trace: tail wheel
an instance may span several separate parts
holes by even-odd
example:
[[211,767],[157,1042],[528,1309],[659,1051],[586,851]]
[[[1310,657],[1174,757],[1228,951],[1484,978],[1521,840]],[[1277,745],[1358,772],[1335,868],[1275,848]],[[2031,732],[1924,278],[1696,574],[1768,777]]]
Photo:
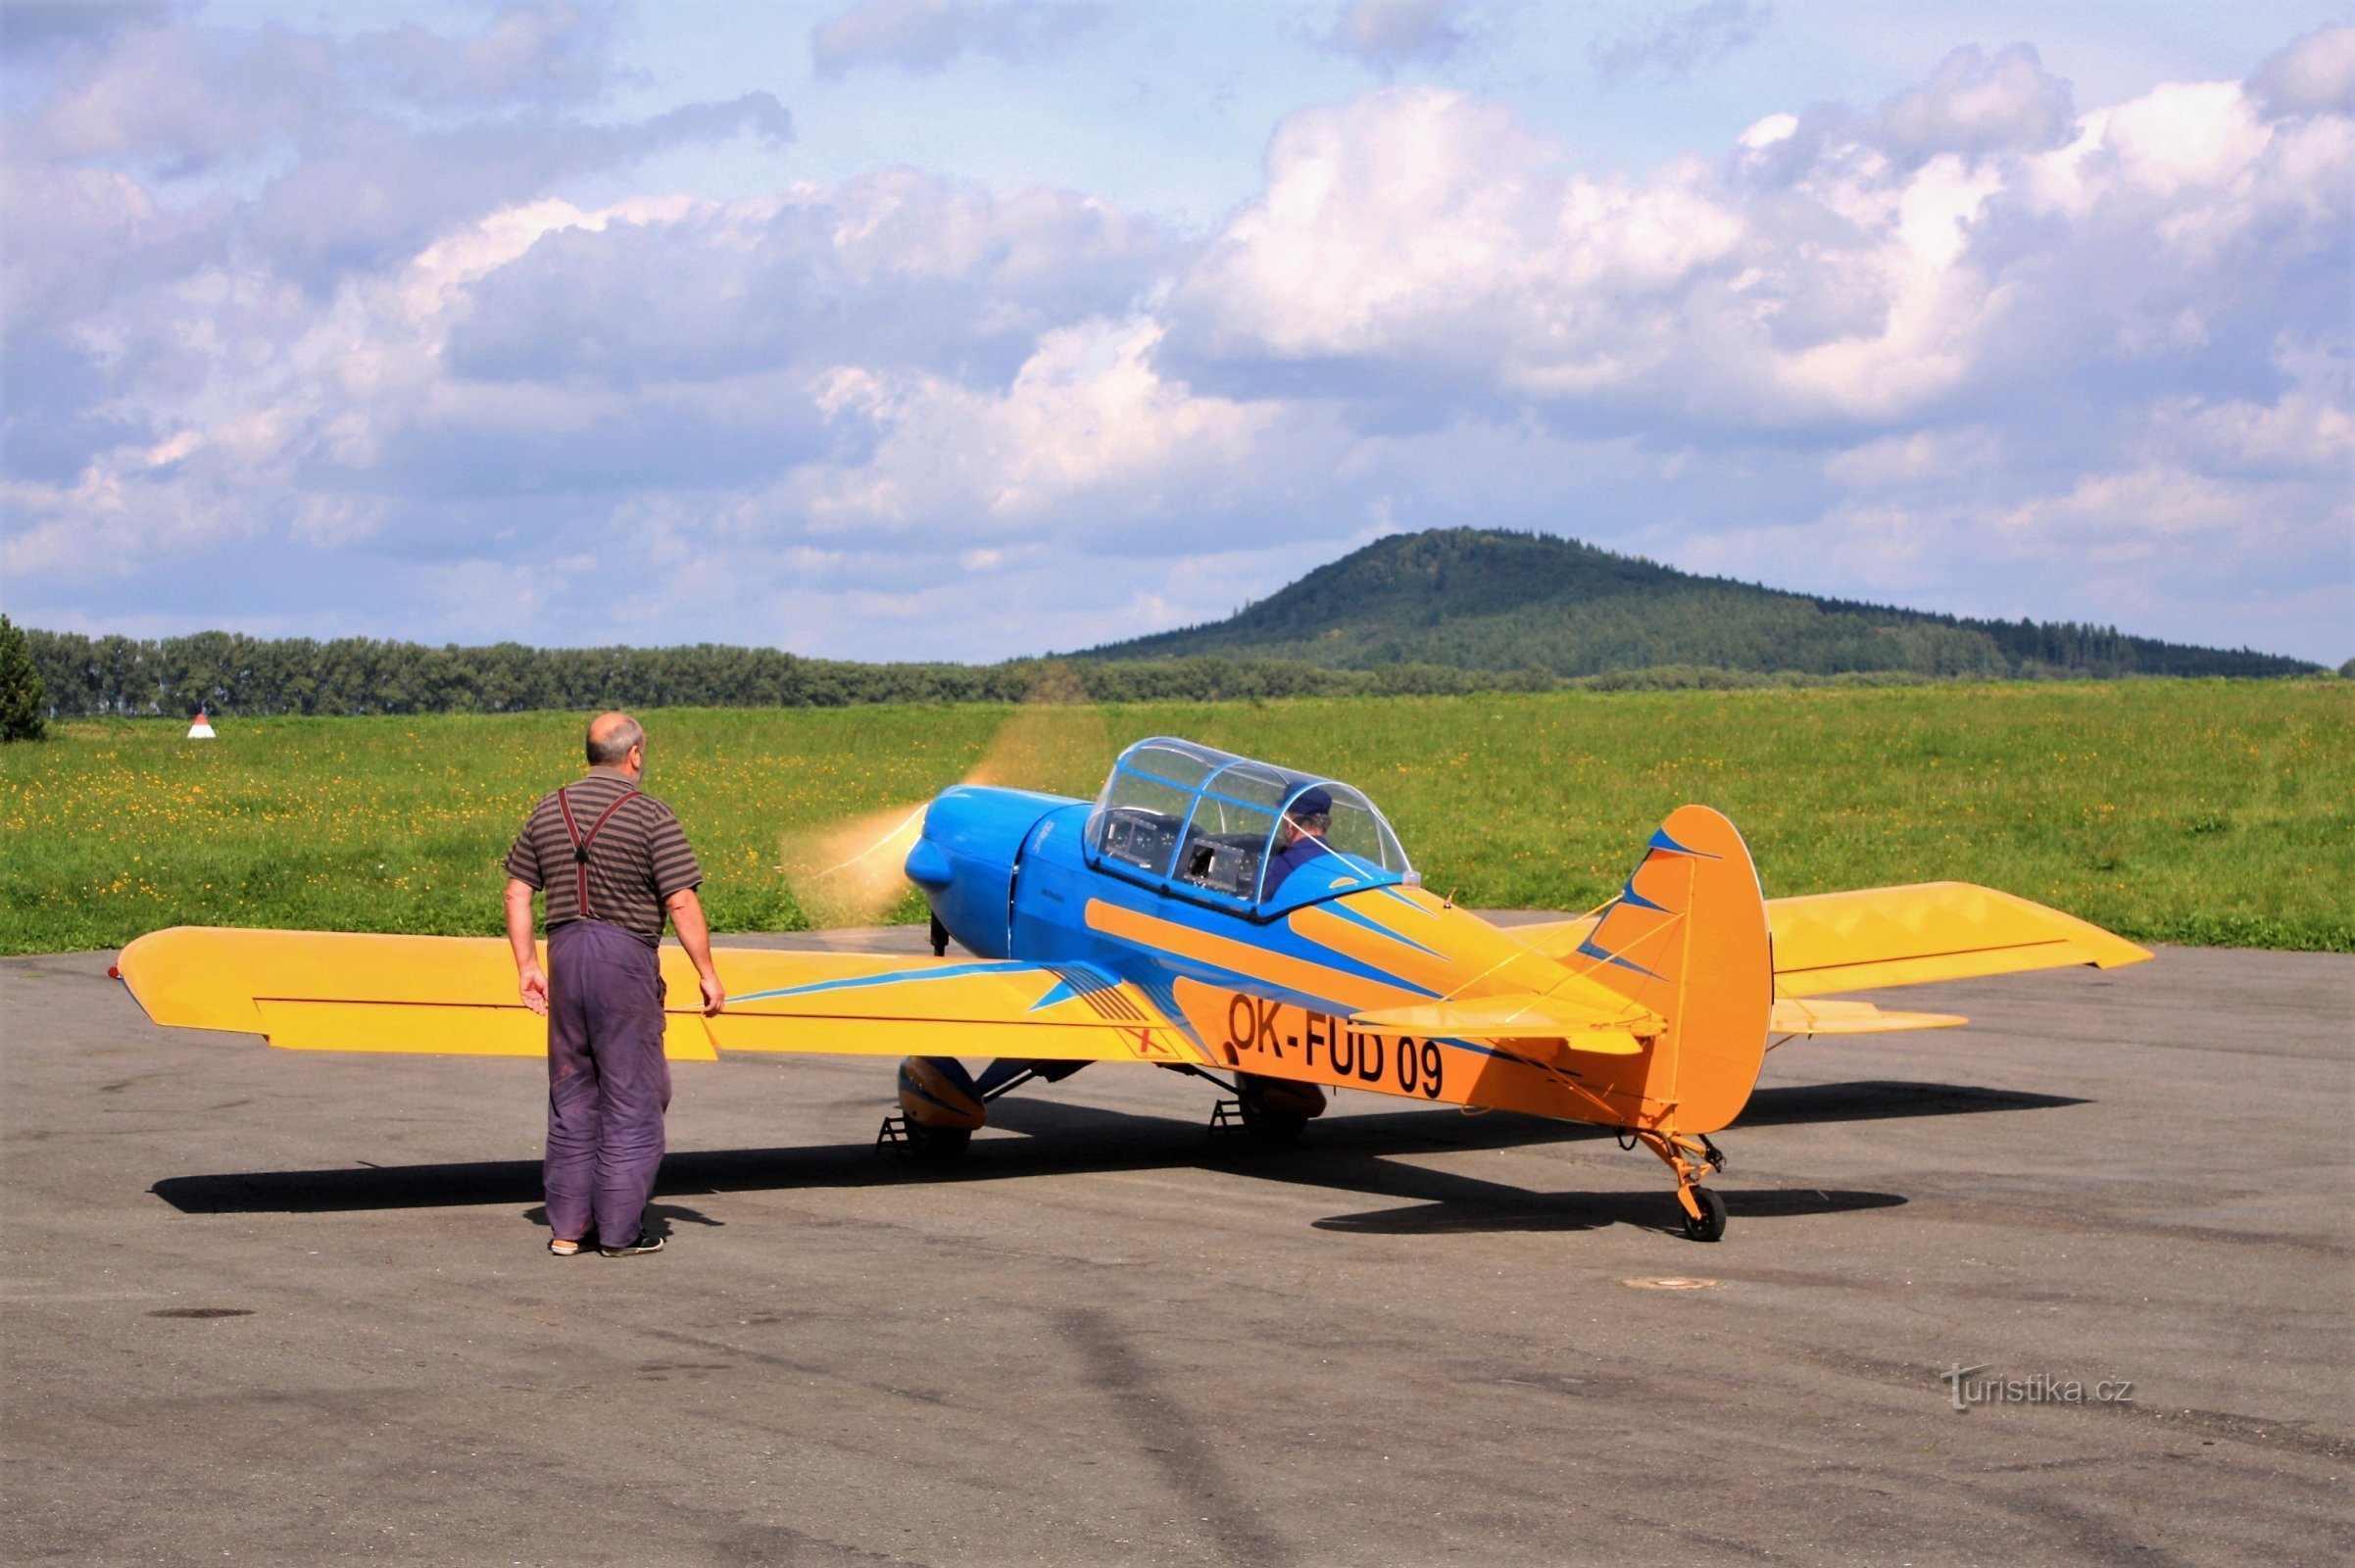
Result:
[[1699,1208],[1699,1218],[1688,1213],[1682,1215],[1685,1232],[1689,1239],[1699,1242],[1713,1243],[1721,1239],[1726,1229],[1728,1213],[1723,1197],[1711,1189],[1694,1186],[1688,1190]]

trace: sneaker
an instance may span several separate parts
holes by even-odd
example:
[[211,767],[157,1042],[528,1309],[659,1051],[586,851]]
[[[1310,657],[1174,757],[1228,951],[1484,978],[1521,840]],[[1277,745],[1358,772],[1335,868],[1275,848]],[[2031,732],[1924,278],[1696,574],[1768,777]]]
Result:
[[607,1257],[618,1257],[650,1254],[663,1250],[665,1244],[664,1238],[651,1236],[642,1230],[636,1239],[622,1247],[600,1247],[600,1252]]
[[547,1249],[551,1254],[562,1257],[575,1256],[581,1250],[579,1241],[551,1237],[547,1244]]

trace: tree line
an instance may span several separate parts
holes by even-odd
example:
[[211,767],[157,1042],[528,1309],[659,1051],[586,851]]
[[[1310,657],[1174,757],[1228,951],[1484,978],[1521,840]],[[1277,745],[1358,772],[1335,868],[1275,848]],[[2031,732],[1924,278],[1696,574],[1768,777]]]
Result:
[[[1294,659],[1210,654],[1155,659],[1019,660],[996,664],[872,663],[810,659],[777,650],[707,644],[667,648],[539,649],[512,643],[469,648],[368,639],[267,639],[217,631],[155,640],[22,629],[38,697],[27,707],[45,717],[235,715],[356,715],[685,707],[839,707],[886,703],[1019,702],[1048,690],[1064,699],[1100,702],[1223,701],[1301,697],[1460,695],[1479,692],[1883,683],[1947,676],[2150,672],[2150,662],[2103,659],[2113,632],[2066,643],[2078,629],[2022,625],[2018,638],[2026,657],[1990,657],[1986,636],[1937,648],[1955,632],[1883,636],[1884,667],[1838,662],[1828,670],[1764,670],[1692,660],[1567,672],[1537,657],[1519,667],[1484,669],[1407,660],[1349,669]],[[2265,675],[2313,672],[2298,662],[2248,654],[2249,668],[2205,666],[2183,673]],[[1644,653],[1673,657],[1677,649],[1631,639]]]
[[1553,685],[1548,676],[1406,665],[1376,671],[1338,671],[1287,661],[1194,658],[1080,665],[1032,659],[988,665],[859,662],[810,659],[776,650],[706,644],[671,648],[537,649],[508,642],[479,648],[368,639],[263,639],[219,630],[158,640],[26,630],[24,634],[49,717],[190,715],[202,709],[219,715],[354,715],[683,707],[841,707],[879,703],[1018,702],[1059,682],[1072,699],[1106,702],[1458,693]]
[[[2047,672],[2112,678],[2131,675],[2262,677],[2326,673],[2325,668],[2306,661],[2242,648],[2231,650],[2180,644],[2121,632],[2114,626],[2067,622],[2009,621],[1957,616],[1926,612],[1904,612],[1911,625],[1946,629],[1987,642],[1998,665],[2020,673]],[[1856,602],[1818,599],[1813,601],[1825,613],[1885,618],[1899,612]]]

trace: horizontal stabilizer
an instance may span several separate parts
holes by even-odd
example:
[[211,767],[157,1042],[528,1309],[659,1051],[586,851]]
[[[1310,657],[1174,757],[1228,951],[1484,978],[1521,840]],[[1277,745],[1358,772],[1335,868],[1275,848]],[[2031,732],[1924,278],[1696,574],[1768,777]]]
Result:
[[1573,1051],[1618,1055],[1639,1054],[1663,1026],[1659,1017],[1642,1008],[1622,1005],[1607,1010],[1555,996],[1526,993],[1440,1002],[1378,1009],[1354,1015],[1350,1021],[1357,1028],[1413,1035],[1482,1039],[1559,1039]]
[[1817,1035],[1880,1033],[1962,1026],[1969,1021],[1962,1015],[1919,1012],[1886,1011],[1869,1003],[1857,1001],[1786,999],[1775,1002],[1770,1016],[1769,1033],[1779,1035]]
[[[2028,900],[1969,883],[1943,882],[1770,900],[1765,906],[1774,941],[1775,996],[1785,999],[2079,965],[2113,967],[2147,959],[2148,951],[2084,920]],[[1538,952],[1569,962],[1594,940],[1599,917],[1588,916],[1514,928],[1513,935]]]
[[2077,917],[2012,895],[1966,883],[1940,882],[1769,901],[1768,914],[1774,938],[1776,996],[1788,998],[1992,975],[2070,965],[2118,966],[2149,958],[2148,951]]

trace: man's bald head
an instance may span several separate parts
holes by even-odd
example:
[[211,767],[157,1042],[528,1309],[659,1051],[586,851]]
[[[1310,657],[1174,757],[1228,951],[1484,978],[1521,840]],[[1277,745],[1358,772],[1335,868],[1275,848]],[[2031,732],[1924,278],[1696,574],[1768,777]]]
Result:
[[599,715],[589,723],[586,742],[587,760],[592,765],[620,766],[626,763],[631,750],[644,745],[644,732],[638,722],[627,713],[615,711]]

